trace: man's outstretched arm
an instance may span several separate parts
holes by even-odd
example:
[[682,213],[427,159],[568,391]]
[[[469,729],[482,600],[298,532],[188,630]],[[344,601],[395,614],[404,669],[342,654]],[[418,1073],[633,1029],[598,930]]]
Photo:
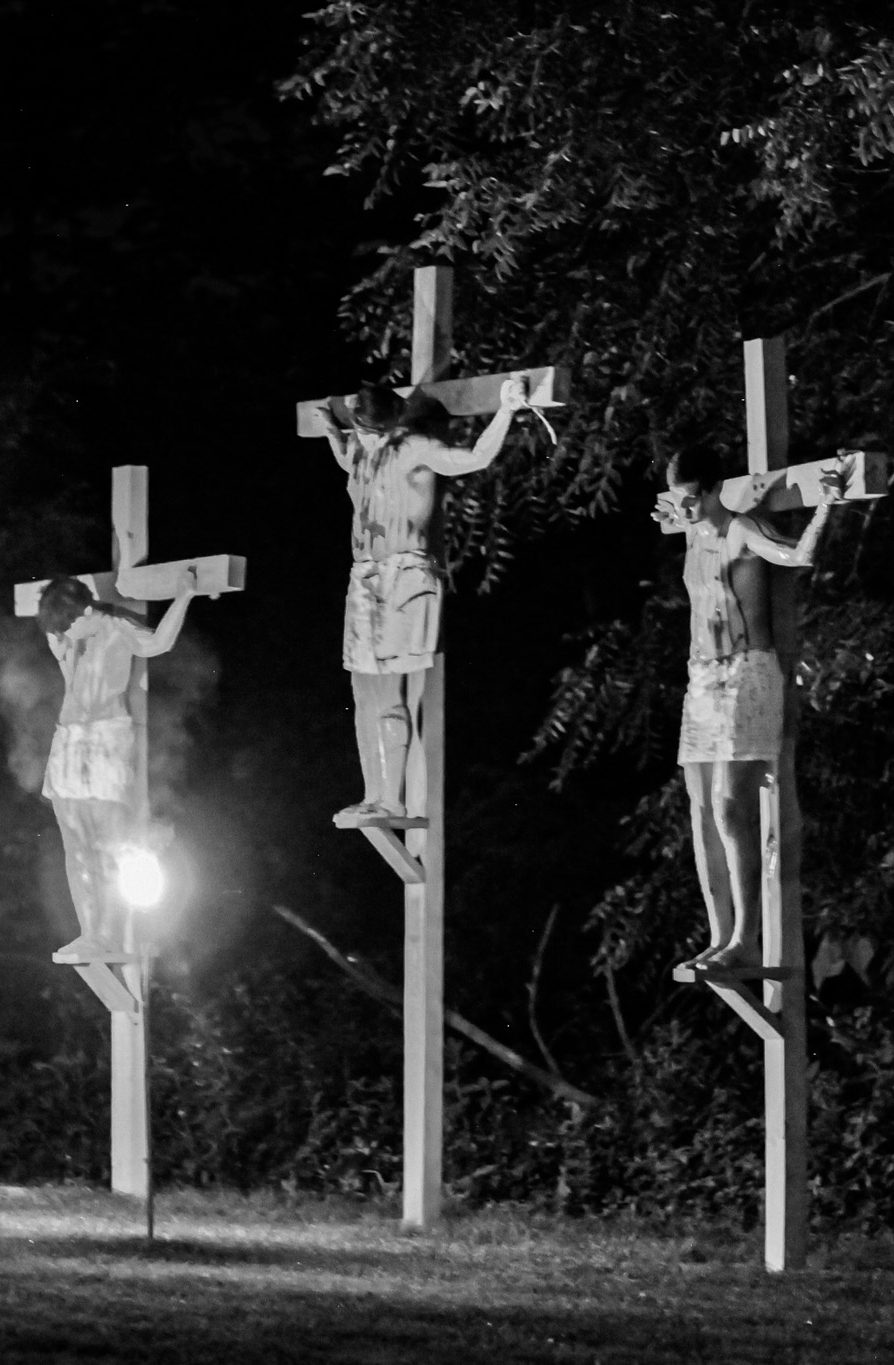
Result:
[[450,477],[476,472],[486,468],[500,452],[509,430],[514,413],[526,403],[523,380],[506,380],[501,391],[501,406],[472,448],[450,447],[432,438],[414,438],[414,445],[419,447],[418,463],[427,466],[436,473]]
[[812,564],[818,543],[831,507],[834,503],[842,501],[848,478],[846,465],[841,465],[836,469],[824,470],[822,480],[824,495],[798,541],[793,545],[784,541],[778,541],[766,535],[752,518],[745,515],[737,519],[744,543],[750,550],[768,562],[785,567],[806,567]]
[[350,468],[350,459],[348,451],[347,435],[338,425],[328,404],[316,408],[322,423],[326,429],[326,435],[333,454],[338,464],[344,469]]
[[178,585],[177,593],[153,632],[128,624],[132,633],[131,646],[134,654],[140,657],[154,657],[169,651],[176,642],[183,624],[189,603],[196,594],[197,586],[197,577],[195,568],[190,567],[185,569]]

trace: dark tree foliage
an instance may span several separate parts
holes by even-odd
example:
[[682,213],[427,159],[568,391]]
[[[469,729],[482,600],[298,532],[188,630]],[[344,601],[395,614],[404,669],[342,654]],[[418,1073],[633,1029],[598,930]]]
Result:
[[[462,273],[457,332],[457,366],[475,368],[547,359],[571,365],[576,387],[557,453],[547,461],[534,426],[472,494],[456,519],[456,552],[484,549],[495,572],[503,537],[543,518],[583,519],[628,505],[629,490],[696,428],[741,462],[743,443],[739,339],[789,329],[801,385],[797,398],[798,447],[830,447],[846,428],[848,438],[890,426],[890,337],[884,300],[890,251],[892,50],[878,5],[857,4],[824,21],[816,4],[556,4],[336,3],[318,9],[301,68],[282,91],[314,99],[319,120],[342,136],[330,172],[366,179],[371,203],[398,192],[419,204],[411,233],[381,247],[381,263],[343,302],[346,328],[396,373],[406,370],[409,321],[407,265],[432,258],[453,261]],[[842,357],[861,338],[853,377]]]
[[[192,508],[249,556],[255,593],[225,610],[258,644],[225,654],[220,705],[203,720],[203,754],[180,824],[208,901],[185,930],[203,950],[181,979],[159,980],[154,1051],[158,1165],[165,1177],[306,1189],[393,1190],[399,1167],[399,1032],[269,917],[270,901],[294,902],[341,945],[398,974],[401,929],[381,867],[332,856],[328,816],[350,783],[348,726],[325,660],[337,660],[342,565],[327,518],[295,514],[316,503],[316,462],[295,458],[290,402],[344,381],[345,354],[374,374],[407,375],[411,265],[440,259],[457,265],[456,373],[558,361],[572,369],[573,403],[556,418],[558,449],[528,416],[493,470],[450,491],[452,567],[502,590],[449,620],[451,657],[470,665],[451,733],[448,1001],[528,1056],[543,1042],[566,1076],[598,1098],[589,1114],[543,1099],[466,1050],[448,1049],[448,1183],[461,1198],[541,1197],[562,1208],[724,1209],[754,1218],[760,1194],[759,1049],[698,993],[671,990],[668,967],[695,941],[701,916],[674,753],[686,642],[678,545],[655,534],[648,517],[667,455],[694,433],[718,443],[732,471],[744,467],[741,338],[787,331],[795,460],[891,439],[892,51],[888,5],[720,1],[686,4],[536,0],[340,0],[316,10],[297,53],[301,5],[271,4],[262,21],[248,5],[172,0],[65,7],[0,1],[5,53],[21,54],[3,90],[12,111],[0,147],[9,192],[0,208],[0,282],[5,322],[0,390],[0,568],[6,580],[45,571],[48,542],[62,567],[107,554],[106,470],[124,459],[150,463],[158,503]],[[894,875],[890,706],[894,676],[889,509],[837,515],[817,569],[805,583],[801,772],[806,824],[805,906],[825,977],[811,996],[815,1207],[877,1223],[891,1217],[893,1056],[888,931]],[[90,998],[49,980],[33,857],[49,822],[12,786],[3,797],[5,983],[3,1169],[13,1177],[104,1174],[104,1022]],[[536,764],[506,774],[490,743],[526,727]],[[181,519],[153,534],[153,555],[179,554],[194,532]],[[340,305],[347,351],[330,334],[337,272],[353,281]],[[510,628],[522,642],[508,697],[501,652]],[[545,792],[547,763],[563,793]]]
[[[599,894],[589,916],[590,967],[607,982],[601,1006],[590,993],[574,1018],[579,1036],[608,1022],[632,1056],[655,1048],[655,1015],[668,1009],[667,968],[693,937],[699,895],[692,872],[686,809],[672,764],[688,624],[679,583],[679,549],[649,532],[648,515],[668,454],[696,435],[717,445],[731,473],[745,469],[742,338],[787,333],[793,460],[816,458],[846,446],[892,447],[894,336],[891,285],[894,208],[894,55],[888,6],[864,0],[848,5],[720,0],[690,5],[499,0],[495,3],[336,0],[315,11],[296,71],[280,92],[312,103],[318,121],[341,139],[328,171],[363,183],[370,204],[414,205],[380,247],[376,267],[342,299],[342,324],[381,373],[406,374],[410,327],[409,266],[438,259],[458,267],[455,372],[554,361],[571,368],[574,393],[552,455],[533,420],[512,437],[505,457],[454,496],[448,506],[454,564],[477,566],[485,587],[504,571],[520,545],[541,533],[583,536],[589,557],[581,616],[533,750],[553,757],[557,785],[580,786],[585,769],[628,802],[611,813],[617,882]],[[806,835],[805,886],[811,951],[818,949],[813,1025],[822,1057],[825,1102],[840,1085],[874,1113],[875,1078],[866,1070],[867,1038],[891,1034],[885,990],[894,968],[887,930],[892,894],[890,695],[894,680],[890,510],[886,504],[839,514],[816,571],[805,580],[801,759]],[[632,580],[620,611],[617,579]],[[594,821],[610,814],[597,796]]]

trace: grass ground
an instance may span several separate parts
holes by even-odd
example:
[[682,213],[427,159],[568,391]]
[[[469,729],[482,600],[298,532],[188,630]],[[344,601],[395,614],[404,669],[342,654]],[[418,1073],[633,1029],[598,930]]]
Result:
[[760,1239],[712,1230],[677,1239],[572,1220],[497,1211],[453,1216],[432,1236],[402,1236],[396,1215],[329,1204],[287,1204],[269,1198],[170,1192],[157,1198],[155,1238],[148,1242],[141,1208],[107,1194],[76,1188],[0,1188],[0,1361],[5,1365],[40,1362],[226,1365],[231,1362],[433,1365],[678,1365],[890,1365],[894,1360],[894,1242],[843,1238],[834,1245],[814,1247],[807,1271],[771,1277],[762,1268]]

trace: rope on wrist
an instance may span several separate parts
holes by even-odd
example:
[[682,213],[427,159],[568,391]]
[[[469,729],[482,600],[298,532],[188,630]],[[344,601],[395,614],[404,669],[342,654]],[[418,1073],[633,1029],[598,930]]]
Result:
[[543,410],[531,404],[526,400],[524,406],[534,414],[545,427],[553,446],[557,446],[558,442],[556,433],[552,425],[544,415]]
[[517,409],[513,408],[511,412],[524,408],[529,410],[545,427],[553,446],[557,446],[558,440],[555,430],[552,425],[544,415],[543,410],[530,402],[527,395],[527,379],[522,374],[511,376],[520,382],[525,392],[521,403]]

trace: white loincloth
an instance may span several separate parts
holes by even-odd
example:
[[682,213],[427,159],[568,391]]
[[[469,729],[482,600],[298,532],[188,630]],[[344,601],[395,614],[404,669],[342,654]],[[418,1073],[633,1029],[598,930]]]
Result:
[[135,741],[133,723],[129,716],[56,725],[42,790],[44,796],[79,799],[94,799],[128,804],[133,796],[135,759]]
[[782,741],[784,688],[782,675],[776,654],[768,651],[745,651],[726,657],[704,661],[689,660],[689,683],[684,701],[678,760],[680,764],[702,762],[768,760],[778,759]]
[[350,671],[364,673],[408,673],[431,667],[438,640],[442,586],[428,555],[421,552],[399,552],[380,561],[362,560],[353,564],[347,593],[343,653],[344,667]]

